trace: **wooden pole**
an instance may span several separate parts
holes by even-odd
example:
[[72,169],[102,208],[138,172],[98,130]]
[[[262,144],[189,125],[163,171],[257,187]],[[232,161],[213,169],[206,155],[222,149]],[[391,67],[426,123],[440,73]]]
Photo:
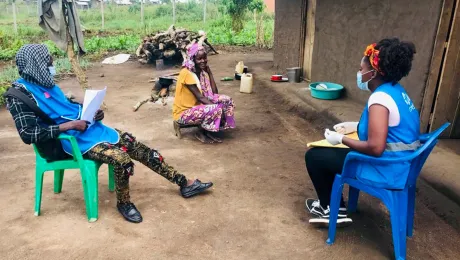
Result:
[[73,46],[74,44],[69,32],[69,29],[67,27],[67,38],[68,42],[67,47],[67,55],[71,64],[73,72],[74,72],[81,87],[84,90],[88,89],[88,84],[87,77],[85,73],[80,66],[78,59],[75,54]]
[[[78,83],[79,81],[80,87],[84,90],[89,89],[87,77],[85,73],[80,66],[78,59],[75,54],[74,47],[74,43],[70,33],[68,21],[66,16],[65,20],[66,24],[67,42],[67,55],[72,67],[73,72],[76,76]],[[71,4],[72,3],[63,2],[63,7],[62,11],[65,12],[65,9],[67,9],[69,4]]]
[[17,20],[16,13],[16,8],[15,1],[13,1],[12,4],[13,19],[14,25],[14,33],[17,34],[18,34]]
[[315,30],[315,25],[316,17],[315,19],[316,10],[316,6],[317,0],[308,0],[307,9],[307,15],[305,41],[304,54],[303,69],[303,73],[304,79],[309,82],[311,81],[311,77],[313,53],[314,44]]
[[172,0],[173,12],[173,24],[177,23],[176,22],[176,4],[175,0]]
[[144,1],[146,0],[141,0],[141,24],[144,25]]
[[142,0],[140,1],[141,7],[141,25],[144,25],[144,1],[146,0]]
[[204,9],[203,14],[203,22],[206,23],[206,16],[207,2],[206,0],[203,0],[204,7],[202,8]]
[[101,27],[103,31],[105,29],[105,25],[104,10],[104,0],[101,0]]

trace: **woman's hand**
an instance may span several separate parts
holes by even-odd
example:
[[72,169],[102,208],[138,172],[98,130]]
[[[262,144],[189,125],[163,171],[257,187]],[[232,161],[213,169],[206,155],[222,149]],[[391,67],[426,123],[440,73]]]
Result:
[[381,156],[384,151],[386,147],[386,141],[388,134],[389,110],[385,107],[378,104],[374,104],[369,108],[368,125],[368,132],[367,141],[360,141],[345,137],[342,139],[343,144],[358,152],[377,157]]
[[208,65],[206,68],[208,74],[210,78],[211,88],[213,92],[213,94],[218,94],[217,84],[216,86],[216,84],[210,68]]
[[336,132],[344,135],[352,133],[357,131],[357,128],[359,123],[357,122],[345,122],[338,124],[333,127]]
[[337,145],[342,143],[342,138],[343,140],[344,135],[333,131],[331,131],[328,129],[326,129],[324,135],[326,139],[329,143],[333,145]]
[[70,130],[76,130],[82,132],[86,131],[86,130],[88,126],[89,122],[82,120],[77,120],[73,121],[70,121],[59,125],[59,129],[62,133],[63,132]]
[[197,86],[198,85],[192,84],[194,85],[185,85],[192,93],[198,101],[199,102],[204,105],[213,104],[210,100],[203,96],[201,92],[199,90]]
[[104,119],[104,114],[103,110],[98,110],[96,113],[95,117],[94,118],[95,121],[100,121]]

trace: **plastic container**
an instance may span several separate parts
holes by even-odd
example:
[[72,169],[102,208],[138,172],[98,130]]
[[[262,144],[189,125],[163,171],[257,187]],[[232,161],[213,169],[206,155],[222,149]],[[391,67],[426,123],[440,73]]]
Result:
[[238,73],[235,73],[235,80],[241,80],[242,74]]
[[300,83],[301,81],[301,68],[299,67],[295,67],[293,68],[287,68],[288,81],[291,82],[296,83]]
[[163,59],[159,59],[157,60],[156,61],[156,70],[163,70],[164,68],[164,63]]
[[[312,97],[319,99],[328,100],[332,100],[340,98],[342,92],[344,88],[342,85],[334,83],[328,82],[314,82],[309,85],[310,87]],[[318,86],[319,84],[323,84],[327,86],[327,89],[322,89],[316,88],[317,84]]]
[[233,78],[231,77],[225,77],[221,78],[221,81],[233,81]]
[[247,93],[249,94],[253,92],[253,78],[252,74],[248,73],[246,74],[242,74],[241,79],[240,88],[240,92],[243,93]]

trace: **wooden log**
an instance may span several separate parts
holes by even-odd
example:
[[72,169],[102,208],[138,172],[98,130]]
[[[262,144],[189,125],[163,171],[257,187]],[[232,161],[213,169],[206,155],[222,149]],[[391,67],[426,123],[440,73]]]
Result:
[[143,48],[143,44],[140,44],[136,51],[136,56],[139,57],[141,56],[141,52]]
[[211,50],[217,54],[218,54],[218,53],[208,41],[206,38],[204,41],[205,45],[206,43],[211,49]]
[[141,101],[137,102],[135,106],[133,106],[133,112],[135,112],[144,104],[150,101],[151,99],[151,97],[148,98]]
[[165,51],[164,51],[163,55],[165,56],[163,57],[170,58],[174,56],[175,56],[176,52],[175,50],[167,50]]

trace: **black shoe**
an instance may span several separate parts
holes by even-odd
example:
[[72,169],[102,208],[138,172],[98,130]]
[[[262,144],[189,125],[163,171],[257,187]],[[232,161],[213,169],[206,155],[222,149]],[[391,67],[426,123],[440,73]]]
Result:
[[212,182],[206,183],[202,183],[199,179],[195,180],[193,184],[189,186],[185,186],[180,189],[181,194],[184,198],[188,198],[203,192],[213,186],[213,184]]
[[125,219],[130,222],[135,223],[139,223],[143,221],[143,219],[140,212],[137,209],[133,203],[129,202],[127,203],[117,203],[117,206],[118,210]]
[[[314,208],[315,212],[311,214],[317,215],[317,217],[310,219],[309,222],[311,224],[318,227],[322,227],[327,228],[329,225],[330,209],[328,205],[327,209],[323,209],[320,205]],[[348,226],[352,224],[352,219],[345,216],[340,216],[340,213],[337,219],[337,227],[343,227]]]
[[[324,215],[324,211],[321,206],[320,203],[320,201],[316,199],[307,199],[305,202],[305,206],[308,211],[312,214],[319,217],[324,217],[328,217],[328,213],[327,216]],[[344,207],[340,207],[338,217],[346,218],[347,216],[347,209]]]

